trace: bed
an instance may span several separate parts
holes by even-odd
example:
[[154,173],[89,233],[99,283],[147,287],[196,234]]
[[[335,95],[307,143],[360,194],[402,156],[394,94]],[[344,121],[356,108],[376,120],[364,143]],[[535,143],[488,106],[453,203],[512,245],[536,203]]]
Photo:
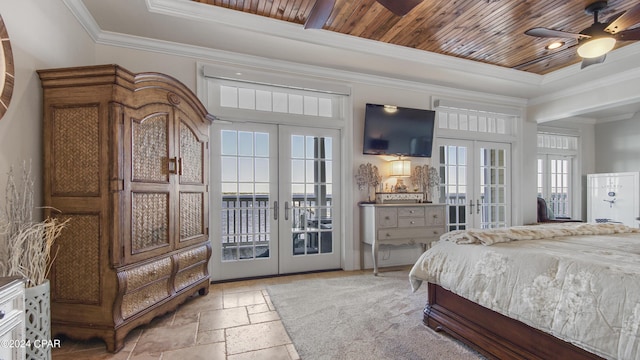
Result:
[[446,234],[416,262],[410,273],[410,281],[415,292],[423,282],[428,283],[428,298],[424,313],[424,323],[436,331],[444,331],[475,348],[489,358],[510,359],[626,359],[640,360],[640,236],[640,230],[617,224],[568,223],[547,225],[519,226],[506,229],[456,231]]

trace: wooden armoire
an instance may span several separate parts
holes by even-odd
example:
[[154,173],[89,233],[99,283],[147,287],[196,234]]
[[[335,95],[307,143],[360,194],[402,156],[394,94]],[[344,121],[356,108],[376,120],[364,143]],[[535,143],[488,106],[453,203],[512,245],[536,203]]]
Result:
[[45,215],[70,220],[55,244],[55,256],[50,273],[52,337],[62,333],[74,339],[103,338],[110,352],[121,350],[128,331],[176,308],[194,293],[207,294],[210,282],[207,263],[211,253],[208,235],[208,152],[209,126],[213,118],[189,89],[172,77],[156,73],[132,73],[115,64],[38,71],[43,89],[44,115],[44,202],[47,209]]

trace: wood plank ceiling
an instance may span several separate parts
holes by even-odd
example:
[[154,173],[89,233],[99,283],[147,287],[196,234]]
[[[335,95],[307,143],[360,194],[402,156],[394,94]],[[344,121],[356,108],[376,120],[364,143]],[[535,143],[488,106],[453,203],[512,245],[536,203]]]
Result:
[[[586,14],[584,8],[595,0],[425,0],[403,17],[396,16],[374,0],[336,0],[334,8],[323,30],[336,32],[393,44],[539,74],[545,74],[582,61],[576,53],[577,39],[561,39],[565,45],[555,50],[546,50],[546,46],[555,40],[531,37],[524,34],[526,30],[535,27],[544,27],[577,33],[593,24],[593,16]],[[304,23],[316,0],[192,0],[199,2],[300,24]],[[609,0],[607,8],[600,13],[601,23],[637,4],[637,0]],[[618,48],[632,42],[618,42]]]

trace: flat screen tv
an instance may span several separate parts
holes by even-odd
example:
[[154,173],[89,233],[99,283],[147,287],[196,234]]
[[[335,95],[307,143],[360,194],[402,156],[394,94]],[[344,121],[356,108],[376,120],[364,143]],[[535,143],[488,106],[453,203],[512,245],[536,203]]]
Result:
[[417,157],[431,157],[434,131],[435,111],[398,107],[394,107],[372,104],[366,104],[364,135],[363,154],[382,155],[393,155]]

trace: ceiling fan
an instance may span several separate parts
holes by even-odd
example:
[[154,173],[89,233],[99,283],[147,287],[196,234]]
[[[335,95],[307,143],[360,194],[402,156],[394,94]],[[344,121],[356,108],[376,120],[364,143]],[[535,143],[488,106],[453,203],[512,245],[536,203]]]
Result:
[[[316,0],[304,25],[304,29],[321,29],[327,21],[335,4],[336,0]],[[404,16],[416,6],[424,0],[375,0],[379,3],[398,16]]]
[[640,27],[628,29],[630,27],[640,23],[640,4],[637,4],[627,11],[614,16],[604,23],[600,23],[598,19],[598,13],[607,7],[607,1],[596,1],[585,8],[586,13],[593,16],[594,22],[591,26],[577,33],[573,33],[564,31],[538,27],[527,30],[525,34],[536,37],[553,38],[573,38],[578,40],[577,54],[583,58],[581,68],[604,62],[607,53],[613,49],[617,41],[627,41],[640,40]]

